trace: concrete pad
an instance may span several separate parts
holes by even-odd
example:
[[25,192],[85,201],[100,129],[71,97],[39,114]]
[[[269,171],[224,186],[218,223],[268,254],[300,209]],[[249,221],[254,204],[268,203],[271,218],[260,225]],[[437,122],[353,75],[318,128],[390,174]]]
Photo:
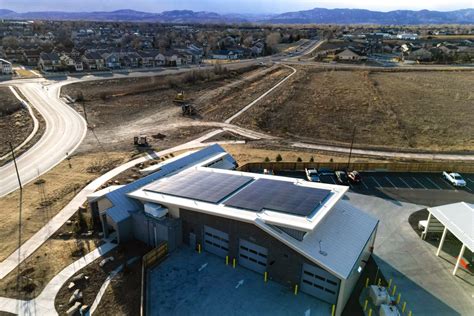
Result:
[[224,259],[206,252],[199,254],[187,247],[182,247],[174,252],[163,262],[148,274],[147,308],[149,315],[287,315],[331,315],[331,305],[301,292],[295,296],[290,286],[287,287],[272,281],[264,282],[262,275],[237,265],[234,270],[231,265],[226,266]]

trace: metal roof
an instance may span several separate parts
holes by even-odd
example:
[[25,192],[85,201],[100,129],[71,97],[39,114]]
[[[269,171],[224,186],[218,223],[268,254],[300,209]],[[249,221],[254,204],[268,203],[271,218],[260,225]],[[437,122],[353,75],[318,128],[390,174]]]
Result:
[[453,234],[472,251],[474,251],[474,204],[464,202],[455,203],[446,205],[428,208],[428,211],[433,215]]
[[128,211],[123,209],[117,209],[111,210],[113,209],[108,209],[107,211],[106,209],[106,214],[116,223],[118,223],[127,219],[131,216],[130,215]]
[[370,238],[378,223],[378,220],[364,212],[351,205],[347,201],[340,200],[318,225],[314,231],[307,233],[302,242],[282,232],[278,232],[274,229],[262,223],[258,226],[270,233],[289,246],[309,259],[324,267],[329,271],[339,276],[340,278],[347,279],[358,261],[361,254]]
[[193,153],[189,155],[185,155],[180,159],[175,160],[166,164],[162,165],[161,169],[149,175],[108,193],[104,196],[114,205],[106,212],[113,218],[113,213],[123,211],[121,210],[129,211],[134,210],[140,207],[141,203],[134,199],[129,198],[126,193],[136,190],[146,185],[167,175],[185,167],[193,165],[218,153],[225,152],[225,150],[219,145],[215,144]]

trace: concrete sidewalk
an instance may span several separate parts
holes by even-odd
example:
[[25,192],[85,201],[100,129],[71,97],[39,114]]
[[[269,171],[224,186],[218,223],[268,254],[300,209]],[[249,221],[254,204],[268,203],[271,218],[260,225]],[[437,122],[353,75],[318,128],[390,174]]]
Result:
[[86,255],[65,268],[50,281],[37,298],[27,301],[8,298],[0,297],[0,311],[21,315],[57,315],[55,308],[55,299],[57,294],[65,282],[76,273],[97,259],[106,254],[118,245],[111,243],[106,243]]

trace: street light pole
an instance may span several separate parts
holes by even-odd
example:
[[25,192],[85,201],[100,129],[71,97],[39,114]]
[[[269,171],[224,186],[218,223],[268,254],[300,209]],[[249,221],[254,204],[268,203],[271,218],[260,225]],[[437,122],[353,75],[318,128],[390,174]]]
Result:
[[355,137],[356,127],[354,126],[353,130],[351,143],[349,155],[348,160],[347,169],[348,171],[350,163],[353,147],[354,139]]

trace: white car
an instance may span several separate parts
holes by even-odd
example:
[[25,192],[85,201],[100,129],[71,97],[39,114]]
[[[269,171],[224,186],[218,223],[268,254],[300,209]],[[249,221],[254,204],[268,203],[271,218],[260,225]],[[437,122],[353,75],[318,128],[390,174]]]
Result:
[[311,182],[321,182],[318,171],[314,168],[306,168],[305,171],[307,180]]
[[459,187],[464,187],[466,186],[466,182],[462,177],[461,175],[455,172],[445,171],[442,174],[443,178],[449,182],[454,186]]

